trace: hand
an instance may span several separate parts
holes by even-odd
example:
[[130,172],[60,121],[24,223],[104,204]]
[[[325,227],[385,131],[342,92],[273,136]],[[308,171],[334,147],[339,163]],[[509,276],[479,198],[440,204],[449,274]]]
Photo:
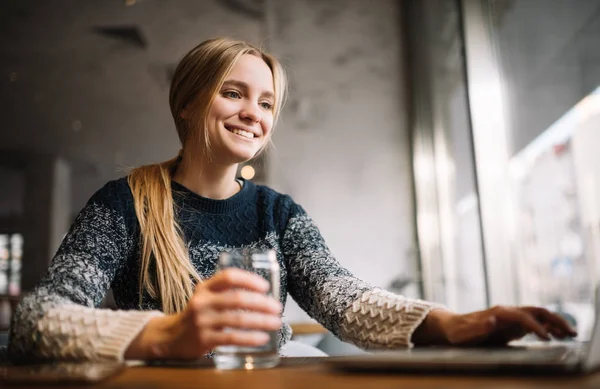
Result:
[[494,346],[505,345],[511,341],[521,338],[529,333],[534,333],[543,340],[550,340],[550,335],[560,339],[578,335],[562,317],[543,308],[535,307],[518,307],[496,306],[490,309],[464,314],[457,314],[446,310],[436,309],[431,311],[423,323],[415,332],[415,341],[424,344],[446,344],[458,346]]
[[[225,270],[198,285],[185,310],[176,314],[152,319],[132,343],[124,355],[128,359],[195,359],[201,357],[219,345],[258,346],[265,344],[268,340],[268,336],[264,331],[278,330],[282,324],[280,316],[282,304],[264,294],[268,289],[268,283],[257,275],[235,268]],[[225,328],[232,329],[225,332]]]

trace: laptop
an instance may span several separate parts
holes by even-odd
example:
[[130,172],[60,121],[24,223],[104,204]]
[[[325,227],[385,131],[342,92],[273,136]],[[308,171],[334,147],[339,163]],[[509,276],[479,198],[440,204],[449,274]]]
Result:
[[514,342],[504,348],[465,348],[431,347],[406,350],[386,351],[350,356],[328,358],[327,363],[335,369],[364,372],[373,371],[429,373],[480,373],[503,374],[507,373],[526,374],[586,374],[600,369],[600,288],[596,290],[595,309],[595,322],[590,341],[582,342],[571,341],[529,342]]

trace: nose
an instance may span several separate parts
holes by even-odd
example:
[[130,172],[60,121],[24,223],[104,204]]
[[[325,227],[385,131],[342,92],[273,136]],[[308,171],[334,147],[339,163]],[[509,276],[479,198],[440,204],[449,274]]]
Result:
[[249,121],[253,123],[257,123],[260,122],[261,118],[260,114],[257,108],[255,107],[246,106],[240,113],[240,118],[243,120]]

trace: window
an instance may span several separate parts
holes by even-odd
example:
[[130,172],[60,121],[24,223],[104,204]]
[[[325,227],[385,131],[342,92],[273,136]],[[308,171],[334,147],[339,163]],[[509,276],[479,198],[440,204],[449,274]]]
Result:
[[492,303],[537,304],[562,312],[576,323],[581,339],[589,337],[593,315],[594,288],[598,283],[600,252],[600,213],[597,208],[600,197],[600,174],[597,151],[600,146],[600,59],[597,47],[600,36],[600,2],[592,0],[554,0],[550,8],[545,0],[464,0],[467,62],[474,142],[478,174],[489,287]]
[[6,295],[17,296],[20,292],[20,288],[21,262],[23,250],[23,239],[22,235],[18,233],[12,234],[0,234],[0,295]]

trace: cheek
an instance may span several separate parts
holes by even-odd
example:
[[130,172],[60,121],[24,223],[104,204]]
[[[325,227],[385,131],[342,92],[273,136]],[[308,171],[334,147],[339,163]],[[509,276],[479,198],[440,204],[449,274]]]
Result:
[[209,116],[217,119],[226,117],[231,115],[231,113],[234,109],[232,103],[223,98],[217,97],[213,103],[209,112]]
[[263,118],[261,125],[263,133],[269,135],[271,132],[273,128],[273,118],[271,117],[267,117],[269,118]]

